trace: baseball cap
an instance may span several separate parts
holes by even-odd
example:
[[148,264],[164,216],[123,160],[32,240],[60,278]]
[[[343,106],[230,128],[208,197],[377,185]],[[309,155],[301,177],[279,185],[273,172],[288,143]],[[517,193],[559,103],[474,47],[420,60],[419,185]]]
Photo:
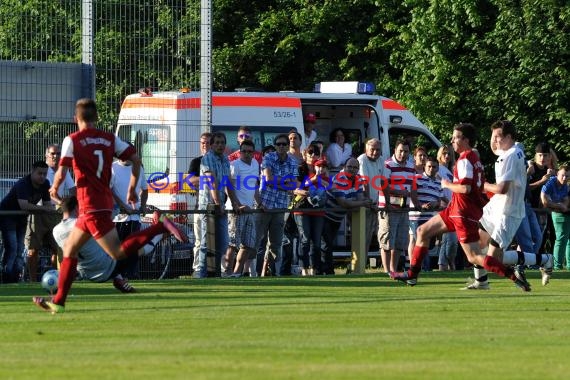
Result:
[[326,159],[318,159],[312,164],[315,166],[325,167],[328,166],[328,161],[327,163]]
[[304,120],[305,122],[314,123],[316,122],[316,115],[313,113],[308,113],[307,115],[306,113]]
[[545,142],[540,142],[542,143],[537,144],[535,150],[536,153],[550,153],[550,148],[549,144]]

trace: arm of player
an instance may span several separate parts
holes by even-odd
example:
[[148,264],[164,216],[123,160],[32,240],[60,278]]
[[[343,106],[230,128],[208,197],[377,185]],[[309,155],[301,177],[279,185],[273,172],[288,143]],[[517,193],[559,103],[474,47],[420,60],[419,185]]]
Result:
[[492,184],[487,182],[484,183],[484,190],[485,192],[489,192],[495,194],[506,194],[508,191],[512,182],[513,181],[504,181],[496,184]]
[[132,170],[128,188],[127,201],[132,207],[134,209],[138,200],[138,195],[136,189],[139,179],[141,168],[141,160],[138,154],[134,153],[128,158],[132,163]]
[[446,188],[450,190],[454,193],[463,194],[467,194],[471,193],[471,186],[467,184],[465,184],[453,183],[447,180],[443,179],[441,181],[442,188]]

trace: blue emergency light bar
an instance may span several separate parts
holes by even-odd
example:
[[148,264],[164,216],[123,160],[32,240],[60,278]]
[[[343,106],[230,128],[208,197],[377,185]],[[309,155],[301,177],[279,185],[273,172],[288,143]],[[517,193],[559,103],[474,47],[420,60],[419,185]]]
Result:
[[325,93],[348,93],[369,94],[373,94],[375,90],[375,85],[370,82],[344,81],[334,81],[332,82],[324,82],[316,83],[314,87],[314,92]]

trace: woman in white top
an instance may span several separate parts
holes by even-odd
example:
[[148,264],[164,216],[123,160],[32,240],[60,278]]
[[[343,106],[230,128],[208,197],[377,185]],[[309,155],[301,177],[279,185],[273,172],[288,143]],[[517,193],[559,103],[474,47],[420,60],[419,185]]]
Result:
[[342,128],[335,128],[330,135],[330,141],[331,143],[326,152],[326,156],[329,163],[332,168],[336,168],[342,166],[352,155],[352,147],[349,143],[345,142],[345,136],[344,132]]

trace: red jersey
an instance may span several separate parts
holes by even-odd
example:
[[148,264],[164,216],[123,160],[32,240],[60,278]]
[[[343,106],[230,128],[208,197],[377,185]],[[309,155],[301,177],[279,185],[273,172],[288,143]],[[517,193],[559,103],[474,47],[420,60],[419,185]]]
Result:
[[449,213],[450,217],[459,216],[467,218],[472,220],[477,221],[481,218],[483,207],[486,203],[483,193],[484,178],[483,167],[477,154],[471,150],[460,153],[453,172],[453,184],[470,185],[472,191],[466,194],[452,193],[451,201],[448,207],[450,208]]
[[73,168],[76,183],[78,204],[80,214],[96,211],[113,210],[113,199],[110,185],[113,157],[116,156],[125,161],[136,152],[134,148],[111,133],[94,128],[88,128],[73,133],[65,138],[62,145],[62,156],[59,165]]

